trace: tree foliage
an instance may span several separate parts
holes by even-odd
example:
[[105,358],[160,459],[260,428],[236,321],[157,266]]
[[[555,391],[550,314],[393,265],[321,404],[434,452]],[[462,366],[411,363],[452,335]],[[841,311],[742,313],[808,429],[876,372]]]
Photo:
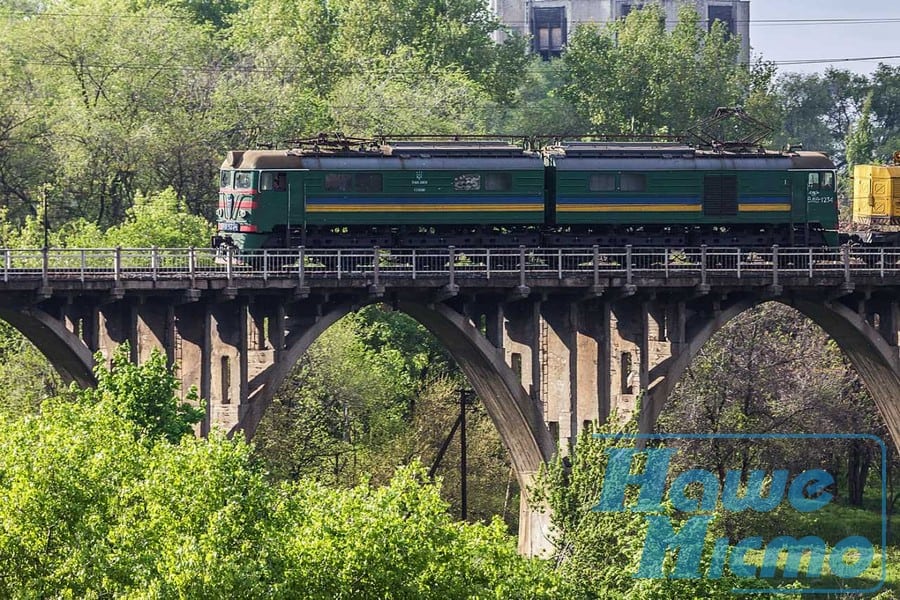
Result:
[[106,366],[101,354],[96,355],[97,365],[94,370],[98,387],[80,391],[81,402],[110,404],[116,413],[136,425],[141,434],[153,439],[162,438],[174,443],[193,431],[193,426],[202,420],[204,412],[194,406],[200,402],[195,388],[188,391],[187,402],[182,402],[176,394],[180,384],[173,367],[168,366],[164,355],[154,349],[147,360],[138,365],[130,360],[130,344],[126,342],[117,347]]
[[611,23],[602,28],[582,26],[574,34],[564,55],[565,81],[560,93],[596,130],[605,133],[630,132],[642,134],[680,134],[714,112],[717,106],[743,105],[753,93],[765,92],[765,83],[755,79],[747,66],[738,63],[739,40],[729,37],[722,24],[717,24],[707,33],[694,6],[685,6],[680,10],[678,23],[671,32],[666,30],[664,13],[658,5],[649,5],[643,9],[630,13],[626,19]]
[[[215,435],[207,441],[188,436],[175,443],[164,436],[136,444],[134,440],[148,428],[122,414],[132,389],[107,381],[100,401],[90,395],[46,401],[40,414],[24,417],[0,432],[0,561],[4,566],[0,587],[2,597],[261,598],[561,598],[565,589],[543,563],[520,558],[502,524],[466,525],[453,520],[434,486],[422,482],[422,472],[414,468],[401,470],[386,487],[374,489],[364,484],[351,489],[330,489],[308,480],[272,485],[248,444]],[[137,383],[152,392],[169,388],[169,377],[156,367],[157,381]]]

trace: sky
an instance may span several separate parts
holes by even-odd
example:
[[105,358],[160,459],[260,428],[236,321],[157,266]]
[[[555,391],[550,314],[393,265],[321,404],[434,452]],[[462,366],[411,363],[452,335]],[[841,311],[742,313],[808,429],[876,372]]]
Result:
[[[900,3],[883,0],[750,0],[750,42],[755,56],[761,55],[764,59],[779,62],[783,61],[886,56],[900,56]],[[778,64],[779,73],[790,71],[807,73],[822,72],[830,66],[865,74],[871,73],[878,66],[878,61],[861,62],[836,62],[824,64]],[[869,23],[766,23],[773,20],[817,20],[850,19],[871,19]],[[881,62],[900,67],[900,58]]]
[[[834,59],[879,56],[900,56],[900,3],[881,0],[750,0],[750,45],[755,56],[761,55],[764,59],[775,61]],[[836,62],[821,64],[778,64],[779,72],[791,71],[805,73],[823,72],[830,66],[865,74],[871,73],[878,65],[878,61],[860,62]],[[807,22],[816,19],[827,21],[837,19],[870,19],[868,23]],[[900,58],[881,61],[890,65],[900,65]],[[803,20],[807,23],[783,22],[789,20]],[[770,23],[774,20],[783,21],[778,23]]]

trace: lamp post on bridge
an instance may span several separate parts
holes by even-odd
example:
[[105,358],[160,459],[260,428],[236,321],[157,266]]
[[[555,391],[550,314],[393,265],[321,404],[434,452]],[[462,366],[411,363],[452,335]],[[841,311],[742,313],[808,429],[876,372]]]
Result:
[[43,248],[46,253],[49,249],[49,227],[48,206],[46,186],[42,186],[42,192],[43,234]]

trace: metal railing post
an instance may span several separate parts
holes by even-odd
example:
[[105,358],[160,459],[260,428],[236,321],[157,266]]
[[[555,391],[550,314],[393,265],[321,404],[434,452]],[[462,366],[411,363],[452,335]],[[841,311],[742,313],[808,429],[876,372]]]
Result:
[[885,274],[885,253],[883,247],[879,249],[879,262],[880,278],[884,280]]
[[777,244],[772,246],[772,262],[773,266],[772,285],[777,287],[779,279],[779,247]]
[[298,277],[299,287],[304,287],[305,281],[305,247],[301,246],[299,247],[298,264]]
[[842,260],[844,272],[845,283],[849,284],[851,280],[850,265],[850,247],[846,244],[841,247]]
[[485,260],[486,266],[486,279],[489,280],[491,275],[491,268],[490,261],[491,259],[490,248],[486,248],[486,256]]
[[196,262],[195,247],[189,248],[188,262],[189,276],[192,287],[193,287],[195,282]]
[[813,249],[809,247],[808,252],[808,275],[811,279],[814,274],[814,258]]
[[227,283],[228,287],[232,287],[232,281],[233,259],[233,247],[228,245],[226,252],[226,273]]
[[122,251],[121,247],[116,247],[114,255],[114,280],[118,282],[120,280],[121,272],[121,267]]
[[705,244],[701,246],[701,284],[704,285],[707,283],[707,247]]
[[665,247],[664,252],[664,273],[665,279],[669,279],[669,249]]
[[519,249],[519,260],[520,282],[519,281],[520,288],[525,288],[526,272],[526,261],[525,246],[520,244]]
[[448,258],[449,280],[449,286],[455,286],[455,246],[448,246]]
[[559,248],[557,254],[558,261],[558,265],[557,272],[559,280],[562,280],[563,276],[563,265],[562,267],[563,259],[562,248]]
[[86,253],[84,249],[80,249],[80,281],[84,284],[86,277]]
[[593,245],[592,249],[593,259],[593,283],[596,289],[599,285],[599,249],[598,245]]
[[417,275],[417,260],[416,251],[417,250],[413,249],[411,258],[412,262],[412,279],[415,280]]
[[341,263],[342,263],[341,251],[339,248],[337,251],[337,280],[341,280],[342,271],[342,267]]
[[741,279],[741,267],[742,257],[741,250],[739,247],[737,250],[737,260],[736,269],[737,279]]
[[626,246],[626,284],[631,285],[633,276],[632,253],[632,247],[630,244]]
[[269,262],[268,257],[268,249],[263,249],[263,280],[266,281],[268,280],[268,266]]
[[377,287],[380,282],[380,267],[379,263],[380,261],[379,250],[379,246],[373,246],[373,279],[374,277],[373,285]]
[[4,249],[4,282],[9,282],[9,272],[11,268],[11,254],[9,249]]
[[49,274],[49,249],[45,246],[42,250],[42,282],[44,286],[48,286]]
[[151,249],[151,262],[152,280],[157,282],[158,274],[158,263],[159,259],[158,254],[158,248],[154,245]]

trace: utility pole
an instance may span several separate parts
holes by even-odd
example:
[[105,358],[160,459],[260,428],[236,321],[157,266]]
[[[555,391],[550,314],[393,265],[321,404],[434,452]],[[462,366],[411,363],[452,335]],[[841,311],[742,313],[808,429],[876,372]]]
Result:
[[460,429],[460,470],[461,504],[461,519],[465,520],[467,516],[467,460],[466,415],[467,406],[471,405],[475,399],[474,391],[466,389],[459,389],[459,414],[451,429],[449,434],[442,444],[434,462],[428,472],[429,478],[433,480],[437,470],[457,430]]
[[459,418],[460,426],[460,474],[461,496],[461,520],[467,520],[467,455],[466,422],[466,413],[467,407],[474,399],[474,391],[466,389],[460,389],[460,414]]

